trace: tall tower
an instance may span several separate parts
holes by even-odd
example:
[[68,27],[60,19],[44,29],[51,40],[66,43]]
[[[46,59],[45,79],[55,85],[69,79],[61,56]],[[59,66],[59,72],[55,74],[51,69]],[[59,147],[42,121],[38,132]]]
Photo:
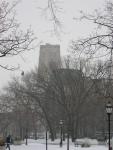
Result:
[[60,50],[60,45],[55,45],[47,44],[45,45],[41,45],[40,48],[39,62],[38,69],[38,74],[44,74],[45,70],[48,70],[49,71],[54,68],[55,70],[55,67],[59,68],[61,67],[61,63]]

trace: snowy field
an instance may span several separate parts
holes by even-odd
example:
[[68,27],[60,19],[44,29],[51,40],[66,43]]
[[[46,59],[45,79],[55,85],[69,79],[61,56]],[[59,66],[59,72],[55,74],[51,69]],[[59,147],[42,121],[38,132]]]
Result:
[[[27,146],[23,145],[21,146],[11,146],[11,150],[46,150],[46,148],[44,144],[31,144]],[[70,146],[70,150],[107,150],[108,148],[104,146],[92,146],[88,148],[84,148],[78,147]],[[53,145],[49,145],[48,148],[48,150],[67,150],[67,147],[65,146],[64,145],[61,149],[59,146]]]
[[[26,146],[25,144],[21,145],[16,145],[18,146],[11,145],[11,150],[46,150],[46,146],[44,141],[40,141],[36,140],[38,141],[29,141],[28,145]],[[70,145],[69,150],[108,150],[108,147],[106,146],[93,145],[93,146],[86,148],[79,147],[75,147],[74,144],[70,143]],[[58,141],[56,142],[52,142],[54,143],[50,142],[48,144],[48,150],[67,150],[67,146],[65,142],[63,145],[63,147],[59,147],[59,143]]]

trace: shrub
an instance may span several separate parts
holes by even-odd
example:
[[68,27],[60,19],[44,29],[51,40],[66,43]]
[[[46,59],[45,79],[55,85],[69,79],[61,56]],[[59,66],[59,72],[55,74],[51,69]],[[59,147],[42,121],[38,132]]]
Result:
[[81,146],[82,147],[90,147],[91,146],[90,141],[88,138],[85,138]]
[[5,141],[3,137],[0,137],[0,146],[4,146],[5,145]]

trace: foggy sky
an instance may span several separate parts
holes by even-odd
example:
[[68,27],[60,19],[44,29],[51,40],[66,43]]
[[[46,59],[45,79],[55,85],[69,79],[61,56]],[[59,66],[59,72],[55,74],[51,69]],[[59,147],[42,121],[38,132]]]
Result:
[[[58,6],[62,8],[61,12],[57,14],[58,17],[62,24],[61,28],[62,32],[60,32],[60,36],[58,37],[52,32],[53,30],[53,25],[51,20],[50,22],[48,15],[39,8],[45,8],[47,5],[47,0],[21,0],[15,9],[16,11],[16,18],[20,24],[21,25],[21,29],[25,30],[29,27],[31,27],[35,34],[35,35],[38,39],[37,38],[37,43],[41,43],[43,44],[47,43],[56,44],[60,44],[61,46],[61,55],[65,55],[69,44],[72,39],[78,39],[78,38],[87,36],[90,32],[94,30],[95,26],[86,22],[78,22],[72,18],[76,17],[79,17],[80,13],[79,14],[80,10],[82,10],[87,13],[92,13],[95,9],[99,9],[104,7],[105,2],[102,0],[57,0],[59,1]],[[37,48],[29,52],[19,56],[15,58],[11,58],[0,60],[4,64],[8,63],[9,64],[13,64],[18,65],[18,63],[21,67],[20,70],[12,72],[4,70],[0,68],[0,87],[2,87],[7,84],[7,83],[10,79],[11,76],[15,76],[16,75],[20,76],[21,72],[21,70],[27,71],[33,68],[35,67],[33,66],[38,66],[39,46]],[[14,0],[10,0],[10,2],[12,1]]]

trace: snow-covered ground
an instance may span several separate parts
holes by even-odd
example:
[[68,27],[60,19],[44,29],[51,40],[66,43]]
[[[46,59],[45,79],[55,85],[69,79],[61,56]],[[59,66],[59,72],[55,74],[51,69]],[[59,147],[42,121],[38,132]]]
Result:
[[[15,145],[11,145],[11,150],[46,150],[45,140],[44,142],[44,140],[40,140],[34,141],[35,140],[30,140],[27,146],[25,144],[19,145],[13,146]],[[107,150],[108,148],[107,146],[93,145],[91,147],[85,148],[79,147],[75,147],[74,144],[73,145],[70,141],[70,145],[69,149],[72,150]],[[65,143],[63,143],[63,147],[59,147],[59,141],[52,142],[48,141],[48,150],[67,150],[67,146],[65,141]]]

